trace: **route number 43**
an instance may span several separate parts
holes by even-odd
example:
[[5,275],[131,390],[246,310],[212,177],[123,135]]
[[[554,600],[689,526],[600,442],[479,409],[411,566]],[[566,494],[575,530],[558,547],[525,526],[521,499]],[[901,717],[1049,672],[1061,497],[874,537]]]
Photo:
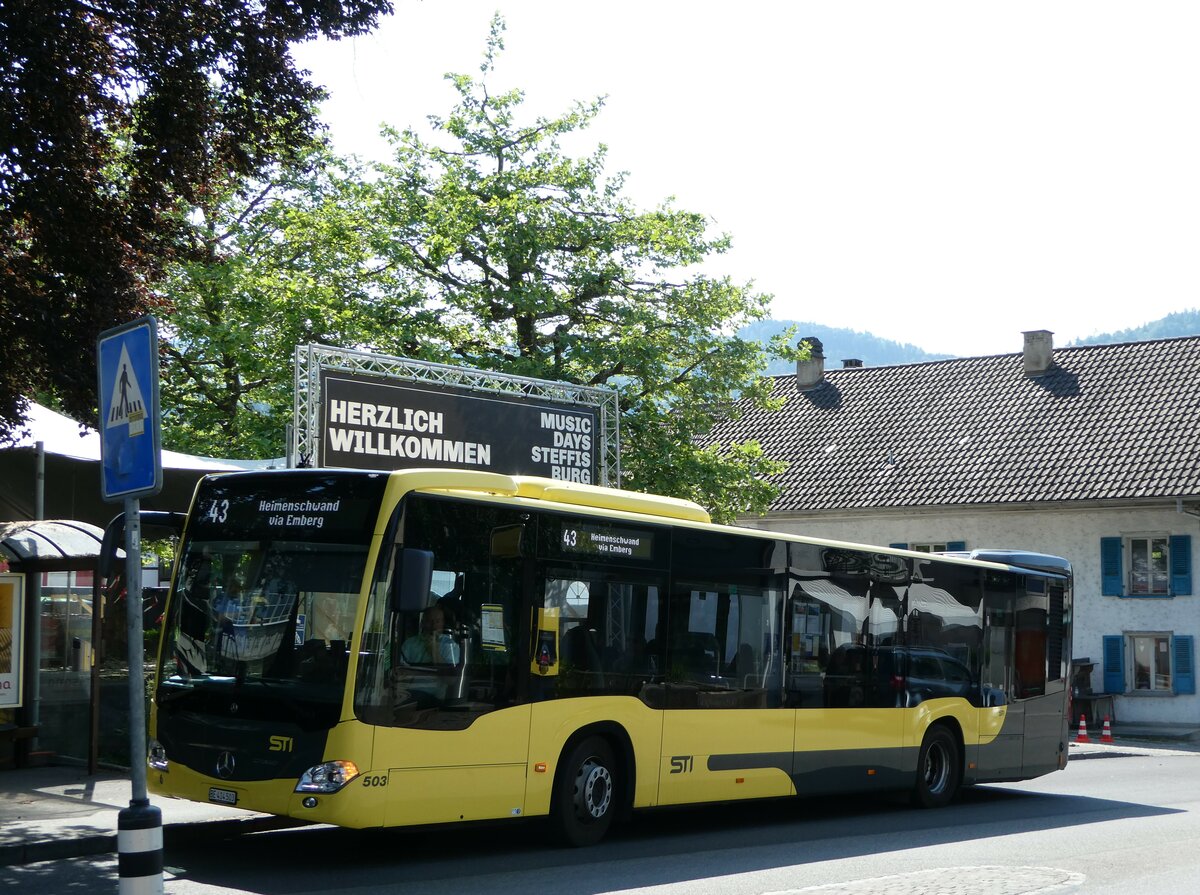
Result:
[[210,504],[206,514],[207,520],[211,523],[224,523],[227,518],[229,507],[229,503],[228,499],[222,499],[220,500],[213,500]]

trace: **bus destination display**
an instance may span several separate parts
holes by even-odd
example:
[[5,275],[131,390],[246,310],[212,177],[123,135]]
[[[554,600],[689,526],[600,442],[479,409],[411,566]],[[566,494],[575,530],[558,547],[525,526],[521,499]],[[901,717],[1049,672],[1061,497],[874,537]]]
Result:
[[564,552],[592,556],[649,560],[653,557],[653,534],[648,532],[616,527],[563,522],[561,545]]
[[386,477],[382,475],[313,473],[288,483],[291,487],[283,488],[265,475],[242,474],[206,480],[200,487],[191,524],[192,535],[210,539],[278,537],[303,537],[322,541],[359,540],[378,512]]

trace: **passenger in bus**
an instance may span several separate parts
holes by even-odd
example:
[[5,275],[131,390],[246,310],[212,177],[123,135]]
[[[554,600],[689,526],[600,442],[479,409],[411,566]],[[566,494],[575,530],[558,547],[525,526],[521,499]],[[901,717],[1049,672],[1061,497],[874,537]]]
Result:
[[235,626],[240,610],[242,595],[242,584],[236,576],[230,576],[225,583],[224,588],[215,595],[212,602],[215,638],[215,652],[218,657],[235,658],[238,648]]
[[452,622],[442,605],[432,605],[423,613],[418,631],[404,641],[399,652],[404,662],[410,665],[422,665],[439,664],[456,665],[459,660],[459,646],[450,632]]
[[757,664],[753,649],[748,643],[740,643],[734,657],[727,667],[726,675],[734,680],[734,686],[741,687],[751,687],[760,685],[762,680],[754,681],[757,671]]

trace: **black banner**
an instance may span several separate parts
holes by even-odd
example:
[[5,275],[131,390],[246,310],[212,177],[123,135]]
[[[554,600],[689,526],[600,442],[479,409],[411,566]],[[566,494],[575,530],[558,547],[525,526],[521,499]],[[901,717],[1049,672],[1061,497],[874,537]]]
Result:
[[321,447],[318,462],[320,466],[383,470],[422,467],[451,467],[538,476],[591,484],[597,482],[599,443],[597,412],[590,408],[578,408],[438,386],[421,386],[339,371],[321,371]]

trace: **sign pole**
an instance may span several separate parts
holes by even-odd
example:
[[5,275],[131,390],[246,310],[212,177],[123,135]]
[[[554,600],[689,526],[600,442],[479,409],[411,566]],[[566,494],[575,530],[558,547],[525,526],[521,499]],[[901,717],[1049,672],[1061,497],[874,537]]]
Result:
[[128,497],[125,502],[126,598],[129,681],[131,788],[130,805],[118,813],[119,893],[123,895],[162,894],[163,846],[161,809],[150,804],[147,791],[144,644],[142,605],[140,499]]
[[146,767],[146,695],[142,601],[140,497],[159,493],[162,483],[159,399],[157,322],[152,316],[101,333],[97,341],[101,450],[101,489],[104,500],[124,502],[129,699],[131,798],[129,806],[118,813],[119,895],[160,895],[163,891],[162,819],[160,809],[149,804]]
[[145,710],[144,643],[142,612],[141,549],[140,502],[136,497],[125,500],[126,593],[129,678],[131,753],[132,804],[147,803],[146,764],[140,759],[145,753]]

